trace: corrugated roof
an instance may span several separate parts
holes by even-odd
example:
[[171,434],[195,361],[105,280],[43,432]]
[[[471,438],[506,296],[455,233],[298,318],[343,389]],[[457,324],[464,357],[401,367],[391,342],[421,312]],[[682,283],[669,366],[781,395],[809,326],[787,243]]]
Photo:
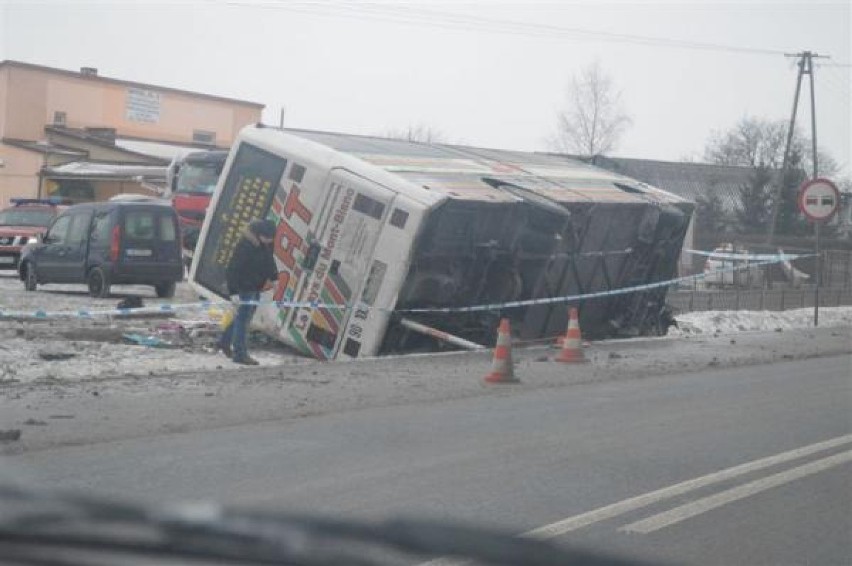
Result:
[[182,145],[156,141],[150,141],[131,138],[122,138],[120,137],[115,139],[115,146],[135,153],[157,158],[171,161],[173,158],[182,156],[189,153],[195,152],[206,151],[220,148],[208,146],[204,147],[189,145]]
[[149,181],[165,181],[166,175],[166,167],[157,165],[119,164],[84,161],[77,161],[44,169],[46,176],[52,178],[85,178],[135,180],[139,178]]
[[112,151],[134,156],[144,158],[153,163],[160,162],[165,164],[168,160],[160,157],[126,148],[117,144],[115,139],[104,137],[87,129],[73,128],[62,126],[46,125],[45,132],[56,137],[63,137],[67,140],[77,140]]
[[55,144],[45,141],[38,141],[24,140],[9,138],[5,138],[1,141],[8,145],[44,154],[61,155],[72,157],[86,157],[88,152]]

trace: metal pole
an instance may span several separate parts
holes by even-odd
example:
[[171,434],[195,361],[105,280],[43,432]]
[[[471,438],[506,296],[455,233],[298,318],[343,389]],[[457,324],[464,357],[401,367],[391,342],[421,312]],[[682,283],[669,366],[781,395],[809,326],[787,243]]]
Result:
[[[811,111],[812,131],[812,143],[813,179],[818,178],[817,135],[816,128],[815,101],[815,96],[814,77],[812,55],[810,52],[806,52],[806,57],[810,82]],[[821,264],[820,237],[820,221],[815,221],[816,269],[815,301],[814,310],[814,326],[817,327],[819,320],[819,301],[821,282]]]
[[818,166],[817,143],[816,118],[815,111],[815,97],[814,74],[813,68],[812,53],[806,52],[806,56],[808,67],[808,73],[810,77],[811,114],[812,122],[812,127],[813,177],[814,179],[818,177]]
[[820,228],[821,222],[817,221],[815,223],[816,255],[816,276],[815,295],[814,318],[814,326],[817,327],[819,322],[819,301],[821,281],[821,261],[820,238]]
[[485,347],[475,343],[439,330],[413,321],[408,319],[403,318],[398,322],[403,326],[409,329],[458,346],[470,350],[478,350],[485,349]]

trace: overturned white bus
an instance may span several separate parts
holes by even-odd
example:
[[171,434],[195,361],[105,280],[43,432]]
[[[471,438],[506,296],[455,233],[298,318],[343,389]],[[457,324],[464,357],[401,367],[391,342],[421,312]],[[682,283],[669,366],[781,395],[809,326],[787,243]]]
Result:
[[[197,245],[190,280],[203,296],[226,296],[224,271],[242,227],[254,218],[267,217],[278,223],[274,254],[280,271],[276,288],[266,294],[253,322],[257,327],[306,354],[324,360],[435,348],[435,339],[412,329],[411,320],[476,343],[493,344],[499,317],[510,316],[515,334],[523,340],[555,336],[565,330],[568,309],[565,303],[526,304],[532,300],[620,289],[672,278],[694,205],[666,192],[562,156],[420,143],[372,137],[251,126],[243,129],[228,157]],[[595,337],[657,333],[666,289],[662,288],[585,300],[578,305],[584,334]],[[294,307],[272,304],[272,300],[320,305]],[[467,311],[455,308],[488,304],[492,307]],[[520,300],[524,305],[500,306]]]

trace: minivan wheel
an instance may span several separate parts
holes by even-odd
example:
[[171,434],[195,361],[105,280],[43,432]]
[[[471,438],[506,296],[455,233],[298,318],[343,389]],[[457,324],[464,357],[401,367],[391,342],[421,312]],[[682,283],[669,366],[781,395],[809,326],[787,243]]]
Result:
[[154,285],[157,297],[162,298],[170,298],[174,296],[176,288],[176,282],[165,282]]
[[26,291],[35,291],[37,287],[38,282],[36,273],[34,265],[30,262],[25,263],[25,274],[24,283]]
[[110,291],[110,283],[109,278],[102,268],[98,267],[94,267],[89,273],[87,281],[90,296],[97,298],[105,298],[109,297]]

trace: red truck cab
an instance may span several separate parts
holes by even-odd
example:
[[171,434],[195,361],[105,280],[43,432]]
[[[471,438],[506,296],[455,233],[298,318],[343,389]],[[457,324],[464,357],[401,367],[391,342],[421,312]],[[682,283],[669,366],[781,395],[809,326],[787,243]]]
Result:
[[192,152],[174,160],[169,169],[169,190],[168,195],[178,215],[182,236],[183,255],[188,265],[191,260],[206,213],[228,155],[226,150]]

